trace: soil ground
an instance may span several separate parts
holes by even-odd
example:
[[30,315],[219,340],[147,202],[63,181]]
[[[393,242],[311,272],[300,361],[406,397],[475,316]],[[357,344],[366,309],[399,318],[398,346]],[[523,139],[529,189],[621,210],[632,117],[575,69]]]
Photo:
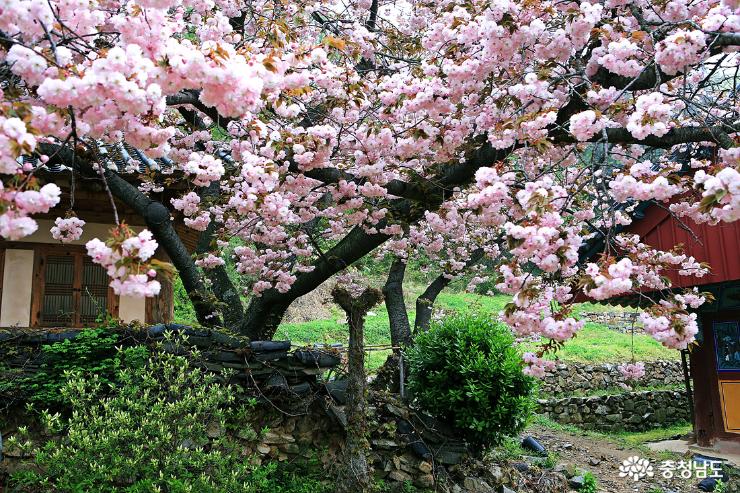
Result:
[[[689,460],[688,456],[660,454],[647,450],[643,446],[639,449],[630,449],[618,443],[561,430],[556,430],[536,425],[528,428],[527,433],[536,438],[547,450],[559,454],[559,463],[577,467],[579,470],[591,471],[598,480],[598,491],[605,493],[694,493],[700,491],[697,486],[699,482],[698,478],[683,479],[679,477],[666,479],[662,476],[657,466],[664,460]],[[624,460],[635,455],[650,459],[656,474],[651,478],[644,478],[636,482],[631,479],[619,476],[619,467]]]

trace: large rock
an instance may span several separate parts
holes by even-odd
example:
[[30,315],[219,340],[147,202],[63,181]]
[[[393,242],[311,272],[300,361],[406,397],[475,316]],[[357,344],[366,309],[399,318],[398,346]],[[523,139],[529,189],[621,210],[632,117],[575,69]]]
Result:
[[463,482],[463,486],[466,492],[471,493],[494,493],[495,490],[485,481],[482,479],[474,477],[466,477]]

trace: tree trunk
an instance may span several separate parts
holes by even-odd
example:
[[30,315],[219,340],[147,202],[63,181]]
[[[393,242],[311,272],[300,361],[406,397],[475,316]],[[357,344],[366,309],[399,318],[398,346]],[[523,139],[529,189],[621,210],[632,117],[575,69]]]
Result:
[[367,456],[369,445],[367,434],[367,384],[364,360],[364,321],[367,311],[383,300],[382,292],[368,287],[359,297],[355,297],[345,289],[337,286],[332,291],[333,300],[345,311],[349,327],[349,349],[347,397],[346,409],[347,419],[346,440],[344,452],[344,469],[340,470],[340,477],[337,485],[339,493],[366,493],[371,491],[370,473]]
[[[429,329],[435,301],[440,292],[449,285],[451,279],[443,275],[439,275],[416,300],[416,315],[414,328],[414,332],[424,331]],[[481,247],[472,252],[470,257],[465,266],[466,269],[476,264],[482,259],[485,252]]]
[[267,300],[262,297],[252,297],[240,325],[240,332],[252,340],[271,340],[278,328],[289,306],[293,299],[282,303],[280,300],[272,301]]
[[[395,258],[390,268],[386,282],[383,288],[383,292],[390,325],[391,342],[394,348],[406,346],[411,343],[411,333],[409,319],[404,300],[403,289],[403,282],[406,268],[406,264],[401,258]],[[393,351],[398,352],[398,348]]]
[[[230,328],[237,328],[242,320],[244,312],[239,289],[234,286],[224,265],[209,269],[205,269],[204,273],[211,282],[211,288],[219,303],[220,312],[222,313],[224,325]],[[196,253],[201,255],[212,250],[213,236],[219,226],[215,221],[211,221],[205,230],[200,235],[196,248]],[[216,196],[221,192],[219,182],[213,182],[210,186],[202,188],[200,192],[201,199],[207,199]]]

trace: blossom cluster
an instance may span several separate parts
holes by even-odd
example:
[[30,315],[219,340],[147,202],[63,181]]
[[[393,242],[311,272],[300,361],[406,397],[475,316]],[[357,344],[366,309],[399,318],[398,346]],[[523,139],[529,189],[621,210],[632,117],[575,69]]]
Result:
[[575,136],[578,141],[587,141],[600,132],[606,125],[602,118],[598,117],[595,111],[591,110],[587,110],[571,116],[570,121],[570,132]]
[[523,371],[524,374],[539,378],[544,377],[547,373],[555,368],[555,362],[550,360],[545,360],[531,352],[523,353],[523,360],[525,364]]
[[110,285],[115,294],[136,297],[152,297],[159,294],[161,287],[160,283],[155,279],[158,270],[152,266],[150,260],[156,251],[158,244],[149,230],[143,230],[136,235],[127,227],[122,225],[112,230],[112,237],[107,243],[95,238],[86,243],[87,254],[91,257],[93,262],[104,267],[111,280]]
[[693,340],[698,331],[697,318],[696,313],[672,313],[667,311],[663,314],[652,314],[648,312],[644,312],[639,316],[645,331],[666,347],[678,349],[686,349]]
[[619,365],[618,369],[624,378],[628,381],[634,382],[644,377],[645,373],[645,367],[644,363],[640,362],[632,363],[624,363]]
[[656,49],[655,60],[663,71],[670,75],[674,75],[680,72],[684,72],[687,66],[691,66],[699,62],[702,56],[702,52],[706,46],[706,36],[702,31],[698,30],[687,31],[679,28],[679,30],[667,37],[658,44]]
[[585,269],[585,274],[591,280],[593,287],[585,287],[584,292],[590,297],[597,300],[602,300],[622,294],[631,290],[633,285],[632,277],[634,269],[632,261],[628,258],[623,258],[617,262],[608,266],[605,272],[601,273],[601,269],[596,263],[588,263]]
[[671,105],[665,102],[663,95],[658,92],[654,92],[649,94],[645,94],[638,97],[635,106],[635,111],[629,116],[626,128],[636,139],[643,139],[651,135],[660,137],[666,134],[670,129],[670,118],[672,109]]
[[202,153],[195,152],[191,154],[187,163],[183,165],[183,171],[194,175],[192,180],[195,185],[200,186],[208,186],[211,182],[219,180],[225,171],[222,161],[210,155]]
[[20,166],[15,159],[22,154],[33,151],[36,146],[36,137],[28,131],[27,125],[20,119],[16,117],[6,118],[0,114],[0,174],[14,174],[20,170]]
[[15,190],[11,188],[5,188],[0,181],[0,206],[0,210],[5,209],[0,215],[0,237],[13,241],[20,239],[33,233],[38,229],[38,224],[29,216],[32,214],[45,213],[58,204],[61,196],[61,189],[54,183],[45,184],[38,189]]
[[735,149],[721,152],[724,161],[735,166],[722,168],[713,175],[709,174],[700,169],[694,174],[694,182],[703,188],[702,196],[705,200],[709,200],[712,207],[705,207],[704,212],[708,211],[713,218],[720,221],[729,222],[740,220],[740,171],[740,153]]
[[70,243],[80,239],[82,235],[85,221],[73,216],[64,218],[58,217],[55,220],[55,225],[50,230],[53,238],[62,242],[63,243]]

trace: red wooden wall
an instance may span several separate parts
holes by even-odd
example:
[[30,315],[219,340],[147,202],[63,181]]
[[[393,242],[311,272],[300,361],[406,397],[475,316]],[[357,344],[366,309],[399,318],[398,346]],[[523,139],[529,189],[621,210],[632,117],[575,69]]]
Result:
[[701,278],[685,276],[679,276],[677,272],[666,273],[675,287],[688,287],[740,279],[740,221],[715,225],[698,224],[688,219],[677,220],[670,215],[669,211],[657,206],[651,206],[645,212],[645,216],[626,228],[625,232],[638,234],[643,242],[658,249],[667,251],[680,242],[684,247],[684,253],[694,257],[700,262],[707,262],[711,267],[711,273]]

